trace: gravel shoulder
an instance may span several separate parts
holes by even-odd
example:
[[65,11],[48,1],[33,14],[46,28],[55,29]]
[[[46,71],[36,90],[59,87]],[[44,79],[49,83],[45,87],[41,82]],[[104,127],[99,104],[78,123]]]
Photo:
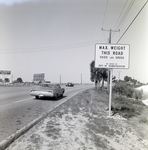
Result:
[[[108,117],[108,95],[102,92],[96,92],[95,89],[90,89],[80,93],[69,100],[53,111],[43,120],[11,144],[6,150],[148,150],[148,122],[144,123],[140,123],[138,117],[134,117],[128,120],[122,117],[117,114],[111,117]],[[148,113],[144,109],[143,113]]]

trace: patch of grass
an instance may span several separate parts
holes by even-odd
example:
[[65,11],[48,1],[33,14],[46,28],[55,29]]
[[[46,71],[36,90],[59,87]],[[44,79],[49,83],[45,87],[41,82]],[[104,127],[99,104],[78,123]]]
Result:
[[128,119],[135,116],[140,115],[141,115],[144,108],[146,107],[141,101],[127,98],[127,97],[122,96],[118,96],[114,98],[113,97],[112,104],[112,110],[114,114],[117,113],[121,115],[121,116],[126,118]]
[[146,116],[142,116],[139,118],[139,122],[142,123],[148,123],[148,117]]
[[32,143],[36,144],[37,147],[37,143],[41,143],[41,139],[39,135],[35,134],[33,134],[30,139],[32,142]]

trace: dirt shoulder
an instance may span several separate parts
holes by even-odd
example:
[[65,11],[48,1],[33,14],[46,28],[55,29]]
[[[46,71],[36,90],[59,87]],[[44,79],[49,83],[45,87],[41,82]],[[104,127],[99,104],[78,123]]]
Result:
[[[148,150],[148,122],[139,122],[139,116],[128,120],[119,116],[117,114],[110,118],[108,116],[108,95],[102,92],[97,92],[93,89],[89,89],[75,96],[68,101],[63,104],[59,107],[52,111],[50,115],[18,139],[7,148],[7,150],[69,150],[129,150]],[[143,113],[147,113],[144,109]]]

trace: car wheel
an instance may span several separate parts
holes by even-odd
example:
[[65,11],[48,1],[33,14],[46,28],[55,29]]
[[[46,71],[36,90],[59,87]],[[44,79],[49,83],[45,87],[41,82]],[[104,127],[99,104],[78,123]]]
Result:
[[63,97],[63,93],[62,92],[61,97]]
[[58,99],[58,95],[55,95],[54,98],[56,101]]
[[35,96],[36,99],[39,99],[39,96]]

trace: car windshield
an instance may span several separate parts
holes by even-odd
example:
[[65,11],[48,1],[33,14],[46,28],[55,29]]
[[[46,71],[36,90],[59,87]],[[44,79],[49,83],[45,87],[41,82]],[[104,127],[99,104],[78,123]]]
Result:
[[41,84],[41,87],[46,87],[53,88],[55,86],[52,84]]

